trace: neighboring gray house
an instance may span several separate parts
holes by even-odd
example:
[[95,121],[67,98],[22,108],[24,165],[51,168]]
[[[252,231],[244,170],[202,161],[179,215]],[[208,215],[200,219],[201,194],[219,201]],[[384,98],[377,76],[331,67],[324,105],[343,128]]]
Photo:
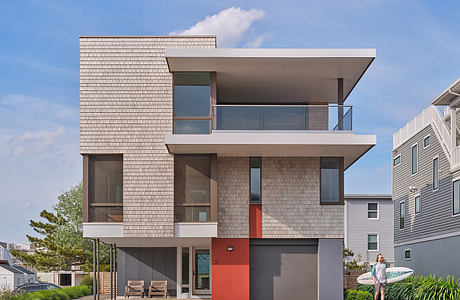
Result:
[[414,269],[416,274],[426,275],[433,274],[444,276],[451,274],[460,277],[460,261],[458,256],[460,247],[460,153],[459,140],[460,106],[460,78],[432,101],[431,105],[397,132],[393,135],[393,180],[395,259],[397,266],[406,266]]
[[393,231],[393,204],[391,195],[367,195],[363,194],[353,195],[345,195],[344,242],[345,247],[353,251],[355,260],[360,254],[362,262],[367,262],[372,264],[375,260],[376,256],[380,253],[384,256],[385,260],[393,266],[394,258]]

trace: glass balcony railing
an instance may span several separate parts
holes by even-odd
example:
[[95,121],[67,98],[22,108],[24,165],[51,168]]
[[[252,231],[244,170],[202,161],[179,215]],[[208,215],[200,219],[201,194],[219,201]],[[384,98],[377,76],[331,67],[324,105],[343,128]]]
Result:
[[344,105],[215,105],[213,108],[213,130],[297,130],[301,131],[308,130],[325,130],[329,131],[342,130],[352,130],[352,107]]

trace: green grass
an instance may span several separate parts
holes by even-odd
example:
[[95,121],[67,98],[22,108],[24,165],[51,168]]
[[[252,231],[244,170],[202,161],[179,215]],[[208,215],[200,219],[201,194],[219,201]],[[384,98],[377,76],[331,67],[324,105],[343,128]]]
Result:
[[88,286],[74,286],[76,287],[71,287],[59,289],[40,291],[29,293],[24,293],[16,295],[11,295],[7,300],[69,300],[78,298],[92,294],[92,288]]

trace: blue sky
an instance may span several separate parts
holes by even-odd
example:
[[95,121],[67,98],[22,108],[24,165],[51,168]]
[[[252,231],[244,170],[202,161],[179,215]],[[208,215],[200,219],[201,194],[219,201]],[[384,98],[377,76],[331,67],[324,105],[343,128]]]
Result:
[[460,34],[457,27],[460,16],[460,1],[357,1],[180,1],[60,1],[0,1],[0,191],[0,240],[12,242],[26,242],[25,233],[32,233],[28,225],[29,219],[37,219],[41,210],[51,208],[60,193],[81,181],[81,159],[78,146],[79,138],[78,110],[79,100],[79,35],[167,35],[171,33],[213,33],[218,35],[218,47],[313,48],[376,48],[378,57],[347,100],[347,104],[354,105],[354,127],[356,132],[377,134],[378,144],[345,173],[345,193],[391,193],[391,162],[392,134],[427,106],[432,99],[460,76]]

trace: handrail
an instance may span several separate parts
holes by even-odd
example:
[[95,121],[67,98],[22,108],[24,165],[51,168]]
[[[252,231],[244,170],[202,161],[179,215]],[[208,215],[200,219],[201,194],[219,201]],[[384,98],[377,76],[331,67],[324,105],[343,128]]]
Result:
[[306,105],[286,104],[288,105],[280,104],[247,104],[249,105],[241,104],[214,104],[213,107],[313,107],[317,108],[319,107],[338,108],[342,107],[352,108],[352,105],[337,105],[333,104],[329,105]]

